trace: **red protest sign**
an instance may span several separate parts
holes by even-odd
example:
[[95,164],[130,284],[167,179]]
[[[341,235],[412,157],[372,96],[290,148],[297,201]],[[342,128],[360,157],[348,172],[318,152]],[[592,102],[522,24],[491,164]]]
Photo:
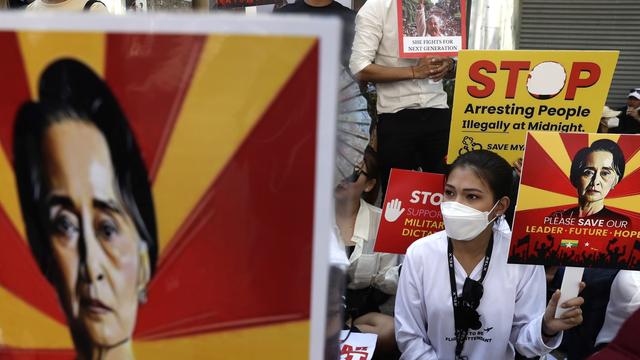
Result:
[[404,254],[409,245],[418,239],[444,229],[440,208],[443,197],[442,193],[444,180],[444,175],[397,169],[392,169],[384,202],[382,216],[378,231],[375,249],[376,252],[398,253]]
[[640,270],[640,206],[638,202],[638,184],[640,180],[640,136],[634,135],[528,132],[525,154],[510,250],[509,262],[516,263],[626,269]]

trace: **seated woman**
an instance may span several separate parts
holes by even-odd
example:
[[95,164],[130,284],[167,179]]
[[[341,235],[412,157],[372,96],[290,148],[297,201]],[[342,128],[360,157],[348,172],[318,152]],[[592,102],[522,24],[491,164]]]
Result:
[[392,354],[396,351],[393,317],[393,309],[401,259],[401,255],[373,252],[382,210],[372,205],[377,195],[378,184],[377,180],[378,170],[375,151],[370,147],[366,147],[363,162],[356,166],[352,175],[344,179],[335,189],[335,205],[336,221],[341,239],[346,247],[350,264],[347,270],[348,281],[347,286],[347,315],[350,319],[355,330],[365,333],[374,333],[378,335],[378,344],[375,353]]
[[[403,359],[514,359],[516,351],[527,357],[542,356],[560,344],[562,331],[582,323],[581,308],[582,298],[573,298],[559,305],[560,291],[554,293],[545,310],[545,274],[542,266],[507,264],[508,250],[512,234],[502,218],[510,203],[509,195],[513,178],[512,169],[504,159],[491,151],[477,150],[462,155],[454,161],[446,178],[443,201],[441,208],[445,230],[416,241],[407,250],[398,287],[395,313],[396,337]],[[559,319],[554,317],[557,306],[568,309]]]

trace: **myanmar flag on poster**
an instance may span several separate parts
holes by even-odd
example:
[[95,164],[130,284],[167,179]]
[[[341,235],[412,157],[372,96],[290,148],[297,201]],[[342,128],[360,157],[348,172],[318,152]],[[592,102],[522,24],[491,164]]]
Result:
[[632,135],[536,132],[528,132],[522,172],[515,214],[509,262],[531,264],[628,269],[640,270],[640,205],[638,191],[640,180],[640,135]]
[[[41,79],[44,69],[64,59],[70,59],[89,69],[107,84],[128,121],[148,174],[157,228],[157,259],[153,273],[146,286],[146,303],[139,305],[132,344],[137,359],[286,359],[308,355],[314,190],[318,73],[318,42],[316,37],[294,36],[129,34],[72,32],[52,33],[28,32],[0,32],[2,63],[0,77],[0,281],[0,359],[75,359],[75,353],[64,306],[75,302],[65,298],[60,279],[47,280],[33,256],[16,183],[13,135],[16,112],[27,101],[39,102],[43,96]],[[115,309],[115,304],[81,293],[79,303],[97,314]],[[73,225],[53,223],[55,234],[73,232]],[[67,253],[52,260],[59,268]],[[63,208],[72,206],[62,201]]]

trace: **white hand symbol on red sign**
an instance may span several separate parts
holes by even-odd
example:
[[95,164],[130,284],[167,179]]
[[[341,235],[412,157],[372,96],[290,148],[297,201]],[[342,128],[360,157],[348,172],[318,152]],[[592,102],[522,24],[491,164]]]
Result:
[[395,222],[402,214],[405,210],[402,206],[402,202],[398,199],[394,199],[389,202],[388,202],[386,206],[386,210],[384,216],[386,221],[389,222]]

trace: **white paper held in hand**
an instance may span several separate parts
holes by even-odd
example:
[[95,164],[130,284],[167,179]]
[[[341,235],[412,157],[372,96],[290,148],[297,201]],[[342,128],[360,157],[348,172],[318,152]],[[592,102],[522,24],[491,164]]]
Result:
[[565,270],[561,286],[561,294],[555,314],[555,318],[558,318],[567,311],[572,309],[570,308],[562,308],[560,305],[570,299],[577,297],[579,293],[579,289],[580,283],[582,279],[584,268],[580,267],[566,267]]

